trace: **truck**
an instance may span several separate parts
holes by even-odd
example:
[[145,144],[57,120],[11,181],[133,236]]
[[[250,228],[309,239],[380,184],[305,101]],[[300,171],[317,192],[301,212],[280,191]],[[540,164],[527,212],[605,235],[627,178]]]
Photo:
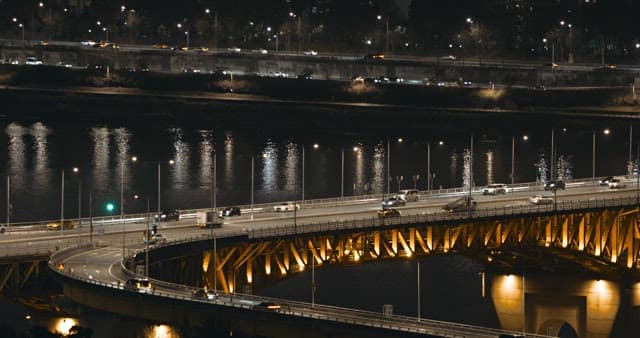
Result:
[[476,207],[476,203],[471,196],[463,196],[456,200],[446,204],[442,209],[447,212],[451,212],[468,211],[470,207],[470,209],[474,211]]
[[196,214],[196,225],[201,228],[218,228],[222,227],[223,222],[223,218],[213,211],[198,211]]

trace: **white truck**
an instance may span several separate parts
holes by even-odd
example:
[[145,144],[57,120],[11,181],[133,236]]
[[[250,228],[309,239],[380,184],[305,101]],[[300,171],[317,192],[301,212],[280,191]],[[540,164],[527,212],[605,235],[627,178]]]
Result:
[[223,222],[223,218],[218,215],[213,211],[198,211],[196,214],[196,225],[201,228],[218,228],[222,227]]

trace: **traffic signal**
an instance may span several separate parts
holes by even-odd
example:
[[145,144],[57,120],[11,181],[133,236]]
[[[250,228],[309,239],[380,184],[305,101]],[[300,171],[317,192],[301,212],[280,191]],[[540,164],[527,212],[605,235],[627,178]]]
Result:
[[111,202],[107,202],[105,205],[105,210],[110,213],[114,212],[116,208],[116,207],[115,203]]
[[156,235],[157,233],[157,224],[155,223],[152,224],[151,233],[152,235]]

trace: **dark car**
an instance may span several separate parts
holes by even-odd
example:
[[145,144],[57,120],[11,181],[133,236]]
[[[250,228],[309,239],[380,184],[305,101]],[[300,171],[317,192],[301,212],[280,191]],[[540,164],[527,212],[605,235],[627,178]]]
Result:
[[609,184],[614,178],[613,176],[609,176],[600,180],[599,183],[600,186],[609,186]]
[[544,184],[544,190],[555,190],[559,189],[564,190],[566,187],[565,182],[560,180],[553,180],[555,181],[550,181]]
[[273,302],[269,302],[265,301],[266,302],[261,302],[253,306],[254,309],[269,311],[277,311],[281,309],[282,307],[281,305]]
[[235,216],[239,216],[241,215],[241,211],[239,207],[226,207],[219,211],[219,216],[224,217]]
[[379,60],[384,59],[385,55],[382,53],[371,53],[364,56],[364,60]]
[[405,206],[406,202],[406,201],[399,196],[395,195],[382,202],[382,208],[396,207],[401,206]]
[[169,212],[162,212],[155,215],[155,220],[158,221],[176,221],[180,219],[180,214],[179,210],[175,209]]

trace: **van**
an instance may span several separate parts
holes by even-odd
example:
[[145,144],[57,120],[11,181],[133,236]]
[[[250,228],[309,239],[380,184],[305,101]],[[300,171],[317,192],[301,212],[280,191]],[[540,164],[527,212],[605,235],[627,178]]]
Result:
[[416,189],[407,189],[403,190],[400,190],[397,196],[398,196],[403,199],[407,202],[414,202],[419,200],[419,191]]
[[124,284],[124,288],[129,290],[141,292],[152,292],[153,288],[151,283],[148,279],[144,278],[128,278]]

